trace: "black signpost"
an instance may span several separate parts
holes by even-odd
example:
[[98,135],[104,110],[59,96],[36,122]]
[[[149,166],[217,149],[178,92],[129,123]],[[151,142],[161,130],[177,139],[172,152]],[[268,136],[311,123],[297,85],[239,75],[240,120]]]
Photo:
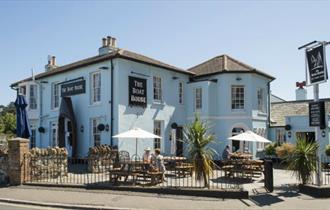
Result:
[[[321,135],[321,129],[326,128],[325,123],[324,102],[320,102],[319,97],[319,84],[322,83],[327,82],[328,76],[326,63],[325,46],[330,44],[330,42],[325,42],[313,41],[298,48],[298,50],[305,49],[306,70],[306,80],[308,83],[308,85],[313,85],[314,102],[309,103],[309,125],[315,127],[315,134],[316,140],[319,145],[322,145],[324,140]],[[316,182],[318,186],[321,186],[322,181],[321,170],[321,162],[322,152],[320,148],[317,148],[317,156],[319,161],[317,161],[317,165]],[[308,71],[309,77],[307,75]]]
[[129,76],[129,95],[128,93],[129,99],[128,98],[130,107],[131,106],[135,106],[146,107],[147,105],[147,84],[146,79],[144,79],[136,77]]
[[328,79],[326,62],[325,57],[324,45],[322,44],[318,46],[310,49],[306,49],[306,58],[309,76],[310,76],[310,83],[313,84],[324,82]]
[[63,83],[61,86],[61,96],[64,97],[73,95],[82,94],[86,92],[86,89],[85,80],[79,80],[70,82],[66,83]]
[[317,102],[310,102],[309,105],[309,122],[310,126],[315,127],[319,127],[323,130],[326,126],[325,119],[325,105],[324,101],[319,101]]

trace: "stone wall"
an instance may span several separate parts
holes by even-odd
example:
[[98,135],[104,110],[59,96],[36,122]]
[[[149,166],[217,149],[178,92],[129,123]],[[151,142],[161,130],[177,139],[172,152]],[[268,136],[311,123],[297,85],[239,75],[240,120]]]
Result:
[[112,165],[117,156],[117,151],[111,149],[111,147],[107,145],[103,145],[99,146],[89,148],[88,157],[88,172],[93,173],[99,173],[106,172]]
[[0,154],[0,184],[7,184],[9,182],[8,171],[8,155],[6,154]]
[[56,178],[60,176],[67,176],[68,172],[68,153],[66,148],[60,148],[57,147],[53,148],[48,148],[44,149],[36,148],[31,149],[29,153],[26,154],[26,158],[28,162],[29,170],[29,176],[31,180],[48,179]]

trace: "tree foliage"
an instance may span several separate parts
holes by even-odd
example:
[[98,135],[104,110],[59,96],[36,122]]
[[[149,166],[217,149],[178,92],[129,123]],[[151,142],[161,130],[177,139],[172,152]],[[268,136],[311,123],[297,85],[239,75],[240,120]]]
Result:
[[298,139],[294,148],[293,153],[288,155],[286,159],[286,160],[288,164],[288,169],[293,171],[293,174],[304,184],[308,183],[308,182],[311,178],[313,173],[316,172],[316,153],[318,148],[318,144],[314,142],[309,142],[305,140],[307,139]]
[[191,159],[193,163],[195,175],[196,180],[200,181],[204,181],[204,186],[207,187],[209,186],[209,177],[213,172],[213,160],[212,162],[213,157],[216,152],[208,145],[213,142],[214,142],[215,136],[208,133],[208,127],[205,122],[201,121],[198,116],[195,116],[195,120],[190,124],[185,127],[184,132],[186,142],[188,146],[188,152]]
[[13,101],[6,106],[2,106],[2,104],[0,107],[2,111],[0,111],[0,133],[12,135],[15,133],[16,123],[16,109]]

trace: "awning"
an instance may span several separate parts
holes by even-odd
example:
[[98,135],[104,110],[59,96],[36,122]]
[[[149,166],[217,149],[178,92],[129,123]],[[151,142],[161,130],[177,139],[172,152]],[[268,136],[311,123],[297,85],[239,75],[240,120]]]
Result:
[[61,101],[58,123],[58,133],[59,147],[67,147],[65,140],[66,135],[65,130],[65,119],[66,119],[70,120],[71,124],[70,130],[71,130],[71,137],[72,155],[73,157],[76,156],[77,141],[77,134],[75,117],[73,109],[72,102],[70,97],[63,97]]

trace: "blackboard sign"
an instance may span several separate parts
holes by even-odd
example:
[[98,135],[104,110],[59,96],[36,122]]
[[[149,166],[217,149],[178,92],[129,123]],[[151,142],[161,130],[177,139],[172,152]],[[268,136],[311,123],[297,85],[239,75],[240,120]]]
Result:
[[310,102],[309,105],[309,122],[310,126],[318,127],[318,126],[322,129],[326,128],[325,127],[325,105],[324,101],[319,101],[321,102]]
[[320,46],[313,48],[309,50],[306,50],[306,57],[307,65],[309,73],[310,81],[311,84],[317,84],[322,82],[326,82],[327,78],[328,79],[325,53],[324,49],[324,45],[320,45]]
[[61,95],[62,97],[74,95],[85,93],[86,89],[85,80],[77,80],[79,81],[74,81],[67,83],[63,83],[61,86]]
[[147,105],[147,86],[146,79],[139,78],[135,77],[129,76],[129,105],[132,106],[137,106],[146,107]]

